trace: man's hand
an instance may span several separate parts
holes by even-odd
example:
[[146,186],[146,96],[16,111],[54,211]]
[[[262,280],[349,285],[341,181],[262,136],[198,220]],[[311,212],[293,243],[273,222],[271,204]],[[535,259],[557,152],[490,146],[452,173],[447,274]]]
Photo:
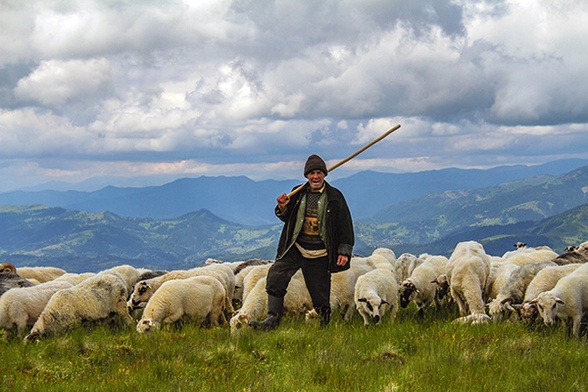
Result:
[[284,193],[277,198],[277,204],[280,211],[284,211],[284,210],[289,202],[290,201],[290,197],[285,193]]
[[348,256],[343,255],[339,254],[338,256],[337,263],[338,266],[343,266],[347,264],[349,260]]

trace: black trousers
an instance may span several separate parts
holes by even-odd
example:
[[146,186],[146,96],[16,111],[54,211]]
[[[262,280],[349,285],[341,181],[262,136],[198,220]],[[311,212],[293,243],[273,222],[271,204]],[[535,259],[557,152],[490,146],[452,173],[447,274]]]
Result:
[[330,297],[331,275],[328,269],[329,263],[329,259],[327,256],[315,259],[307,259],[302,256],[296,246],[293,246],[282,259],[276,261],[270,268],[268,272],[266,284],[266,290],[269,295],[277,297],[284,297],[287,291],[288,285],[293,275],[301,268],[305,282],[313,303],[314,308],[321,313],[327,312],[330,308]]

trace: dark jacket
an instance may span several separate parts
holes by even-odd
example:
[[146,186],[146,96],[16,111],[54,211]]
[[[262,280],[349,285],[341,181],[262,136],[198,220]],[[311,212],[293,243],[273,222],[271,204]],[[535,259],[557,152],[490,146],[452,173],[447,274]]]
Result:
[[[325,245],[328,253],[329,261],[329,269],[331,273],[343,271],[349,269],[350,265],[352,250],[354,245],[354,233],[352,219],[347,203],[343,195],[338,189],[331,186],[325,181],[325,192],[327,192],[326,229],[326,241]],[[277,206],[275,209],[276,216],[285,223],[280,238],[278,246],[276,260],[280,259],[292,245],[296,239],[292,238],[296,222],[297,212],[302,196],[308,189],[309,186],[307,183],[303,189],[291,197],[286,209],[281,213]],[[336,263],[339,254],[348,256],[349,262],[344,266],[338,266]]]

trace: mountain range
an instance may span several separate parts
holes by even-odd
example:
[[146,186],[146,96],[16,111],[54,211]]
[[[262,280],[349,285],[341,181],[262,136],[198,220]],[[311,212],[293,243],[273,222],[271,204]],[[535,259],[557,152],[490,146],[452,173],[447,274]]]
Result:
[[[273,210],[277,196],[290,190],[301,182],[296,180],[274,180],[254,181],[244,176],[230,177],[216,177],[202,176],[195,178],[182,178],[160,186],[138,187],[121,187],[107,186],[95,191],[60,191],[54,190],[32,191],[17,191],[0,193],[0,204],[18,205],[37,204],[90,212],[108,211],[126,217],[170,219],[202,209],[206,209],[226,220],[246,225],[276,224]],[[438,192],[471,190],[544,175],[558,176],[588,164],[587,160],[570,159],[557,161],[535,166],[502,166],[486,170],[470,169],[447,169],[399,174],[364,171],[345,178],[333,180],[332,184],[344,193],[355,219],[369,218],[386,208],[400,202],[421,198]]]
[[[264,181],[260,184],[245,177],[200,177],[195,179],[181,179],[160,187],[130,188],[107,187],[97,192],[66,191],[16,192],[0,195],[0,230],[0,257],[17,265],[56,265],[72,272],[93,271],[124,263],[151,268],[173,269],[194,266],[210,257],[228,261],[255,258],[273,258],[281,224],[273,215],[273,201],[252,200],[258,195],[287,191],[297,182]],[[398,255],[405,252],[417,254],[425,252],[449,255],[456,243],[465,240],[480,240],[490,254],[499,255],[512,248],[513,243],[520,240],[533,245],[549,245],[559,252],[566,246],[586,241],[588,232],[588,166],[577,166],[568,161],[560,161],[538,167],[507,167],[484,171],[451,169],[403,175],[367,172],[332,182],[344,191],[353,213],[356,231],[355,253],[368,254],[377,247],[391,247]],[[176,205],[183,202],[193,206],[194,200],[214,201],[230,215],[242,210],[242,223],[223,218],[203,206],[183,214],[166,218],[153,218],[149,214],[164,216],[187,207]],[[253,224],[254,211],[272,210],[271,223]],[[156,208],[163,205],[169,207],[163,212]],[[97,211],[90,211],[98,206],[107,207]],[[533,174],[519,179],[523,172]],[[118,208],[126,214],[112,212]]]

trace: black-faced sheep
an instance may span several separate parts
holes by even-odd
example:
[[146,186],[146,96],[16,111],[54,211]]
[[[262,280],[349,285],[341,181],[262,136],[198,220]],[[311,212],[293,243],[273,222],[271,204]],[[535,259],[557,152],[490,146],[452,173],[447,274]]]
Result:
[[513,309],[517,310],[520,318],[530,325],[534,323],[538,315],[536,304],[530,302],[534,299],[542,292],[552,290],[559,280],[573,272],[583,264],[567,264],[565,265],[549,266],[538,272],[528,286],[526,290],[522,304],[512,304]]
[[572,323],[572,332],[573,336],[579,337],[582,318],[584,314],[588,309],[588,264],[585,264],[566,276],[561,278],[553,289],[541,293],[534,299],[529,302],[536,304],[540,315],[547,326],[554,324],[557,317],[567,323],[570,319]]
[[379,324],[386,313],[389,313],[391,321],[394,321],[398,310],[398,286],[394,272],[390,269],[384,268],[377,268],[358,277],[355,287],[354,299],[357,310],[362,317],[365,327],[369,325],[370,321],[375,324]]
[[423,260],[421,264],[415,268],[411,275],[401,283],[399,288],[400,306],[404,308],[408,306],[410,301],[414,301],[417,306],[417,316],[422,319],[425,309],[429,307],[431,304],[440,305],[440,300],[437,291],[438,287],[436,279],[445,272],[448,260],[445,256],[435,256],[427,254],[419,255],[419,259]]
[[185,318],[195,323],[200,324],[208,320],[211,326],[215,327],[219,325],[219,320],[222,316],[222,323],[226,322],[223,312],[226,301],[226,293],[223,286],[217,279],[210,276],[198,276],[190,278],[164,282],[150,299],[146,306],[141,319],[137,324],[136,329],[139,333],[148,332],[176,322],[181,319]]
[[539,271],[547,267],[557,265],[553,262],[548,260],[525,265],[513,271],[509,278],[498,294],[496,298],[489,303],[489,312],[492,318],[497,321],[505,318],[512,313],[513,309],[511,305],[522,303],[528,286]]

